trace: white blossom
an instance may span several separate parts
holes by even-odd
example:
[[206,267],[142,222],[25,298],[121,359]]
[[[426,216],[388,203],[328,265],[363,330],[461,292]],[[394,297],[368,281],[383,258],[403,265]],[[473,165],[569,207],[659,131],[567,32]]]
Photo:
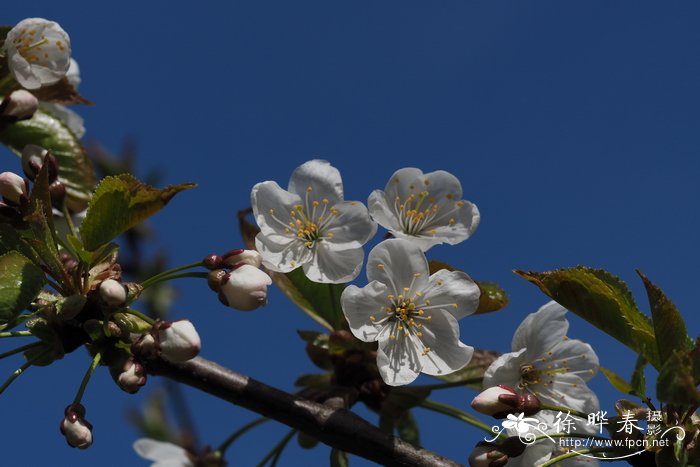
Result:
[[460,369],[470,361],[474,349],[459,341],[459,326],[457,320],[474,312],[479,304],[479,287],[463,272],[441,270],[430,276],[427,260],[419,247],[412,243],[399,239],[391,239],[381,243],[371,251],[368,258],[367,275],[369,284],[362,289],[352,285],[345,289],[341,297],[342,308],[353,334],[360,340],[379,343],[377,361],[380,374],[388,385],[401,385],[411,383],[421,372],[432,375],[445,375]]
[[274,271],[286,273],[302,266],[305,274],[312,282],[341,283],[352,280],[359,274],[364,258],[363,245],[376,233],[376,224],[371,219],[365,205],[354,201],[344,201],[343,185],[339,171],[326,161],[313,160],[303,164],[293,172],[287,190],[282,189],[276,182],[268,181],[256,184],[252,189],[251,201],[256,221],[261,230],[256,239],[256,248],[262,256],[264,266]]
[[404,168],[394,172],[384,190],[375,190],[370,195],[368,205],[372,218],[398,238],[403,238],[416,243],[425,252],[433,246],[444,242],[453,245],[468,239],[477,228],[480,218],[479,211],[475,205],[462,199],[462,188],[460,182],[454,175],[441,170],[425,174],[417,168]]
[[171,322],[160,322],[157,328],[156,340],[162,356],[166,359],[173,362],[183,362],[196,357],[201,349],[201,342],[200,337],[192,323],[188,320],[183,319]]
[[150,467],[194,467],[195,465],[189,453],[183,447],[167,442],[159,441],[148,438],[142,438],[134,442],[133,447],[137,454],[143,458],[154,462]]
[[23,197],[28,197],[28,193],[25,181],[22,177],[12,172],[4,172],[0,174],[0,196],[18,205]]
[[71,46],[68,34],[55,22],[40,18],[29,18],[21,21],[8,32],[5,42],[4,49],[12,75],[21,86],[28,89],[37,89],[43,86],[54,84],[66,75],[70,65]]
[[8,122],[12,122],[29,119],[34,115],[39,105],[38,99],[31,93],[23,89],[19,89],[12,92],[4,98],[0,106],[0,115],[2,119]]
[[[73,133],[78,139],[83,138],[86,131],[84,124],[84,119],[74,111],[64,105],[50,102],[41,102],[40,107],[61,120]],[[70,84],[77,88],[81,81],[80,70],[77,62],[71,57],[69,68],[65,76]]]
[[566,336],[569,324],[565,317],[566,310],[560,305],[552,301],[542,307],[535,313],[529,315],[517,329],[512,341],[513,352],[502,355],[492,363],[485,373],[483,384],[485,388],[497,385],[504,385],[512,387],[521,393],[528,392],[532,393],[544,404],[559,406],[585,413],[595,412],[598,408],[598,398],[586,384],[597,372],[599,368],[598,357],[589,345],[578,340],[570,339]]

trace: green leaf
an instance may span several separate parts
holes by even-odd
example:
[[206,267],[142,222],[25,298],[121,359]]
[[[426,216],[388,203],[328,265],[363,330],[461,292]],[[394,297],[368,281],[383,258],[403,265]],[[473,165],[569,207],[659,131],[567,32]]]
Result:
[[66,202],[70,209],[77,212],[82,210],[86,207],[95,184],[95,177],[93,169],[85,150],[77,138],[60,119],[39,108],[31,119],[19,122],[9,126],[0,133],[0,142],[8,146],[14,152],[20,156],[25,145],[34,144],[50,150],[56,158],[59,168],[58,178],[64,185],[66,189]]
[[688,337],[685,323],[680,313],[676,307],[657,286],[652,283],[641,271],[637,270],[637,272],[641,278],[647,291],[650,305],[656,340],[658,350],[661,361],[666,361],[670,358],[674,351],[684,351],[689,349],[692,345],[692,340]]
[[450,383],[455,382],[464,381],[466,386],[477,390],[481,390],[483,377],[486,370],[500,355],[498,352],[480,349],[476,349],[471,360],[468,365],[457,371],[446,375],[434,375],[434,377]]
[[164,207],[177,193],[194,187],[194,184],[182,184],[169,186],[161,190],[144,184],[129,174],[124,174],[117,176],[104,178],[97,188],[90,203],[86,217],[81,226],[80,231],[84,246],[88,251],[94,251],[128,229],[137,225]]
[[338,450],[333,448],[330,455],[330,467],[348,467],[349,465],[348,456],[346,452]]
[[0,223],[0,255],[1,255],[14,250],[18,251],[28,258],[38,261],[36,254],[32,248],[23,240],[15,228],[8,224],[4,224]]
[[[509,302],[506,292],[495,283],[491,282],[485,282],[475,281],[480,290],[479,304],[475,314],[480,314],[498,311],[506,307]],[[443,269],[450,271],[460,271],[460,269],[454,267],[442,261],[436,260],[429,260],[429,270],[431,274]]]
[[658,399],[669,404],[675,404],[691,406],[700,405],[700,392],[697,390],[693,375],[693,360],[688,352],[675,351],[664,364],[659,373],[656,390]]
[[0,300],[0,325],[7,323],[15,319],[36,297],[40,293],[46,282],[44,272],[18,251],[12,251],[0,256]]
[[633,392],[641,397],[645,398],[647,393],[646,388],[646,381],[644,372],[647,363],[643,356],[638,356],[632,376],[630,382]]
[[513,271],[517,274],[536,285],[547,295],[568,309],[616,339],[644,357],[658,370],[662,365],[657,349],[653,326],[649,317],[639,311],[625,283],[618,278],[603,270],[579,266],[580,267],[544,272]]
[[622,377],[611,370],[600,366],[600,372],[602,373],[615,389],[625,394],[633,394],[634,391],[631,385],[625,381]]

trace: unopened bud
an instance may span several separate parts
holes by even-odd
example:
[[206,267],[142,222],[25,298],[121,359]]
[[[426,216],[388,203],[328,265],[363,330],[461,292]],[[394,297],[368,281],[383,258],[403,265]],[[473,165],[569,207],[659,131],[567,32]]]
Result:
[[202,261],[203,266],[209,270],[213,270],[220,269],[223,265],[223,260],[221,256],[214,254],[210,254],[205,257]]
[[49,151],[39,146],[32,144],[26,144],[22,151],[22,167],[26,176],[33,181],[40,170]]
[[55,206],[62,206],[66,193],[66,189],[64,184],[60,180],[56,179],[49,186],[49,191],[52,203]]
[[154,337],[150,334],[142,334],[131,346],[132,353],[136,355],[145,356],[150,356],[155,353],[156,349],[156,342]]
[[156,340],[162,356],[166,359],[173,362],[184,362],[197,356],[201,349],[201,341],[197,332],[192,323],[188,320],[180,320],[172,322],[161,322],[156,325]]
[[499,446],[491,443],[481,442],[476,445],[468,459],[470,467],[501,467],[506,465],[508,461],[508,456],[499,450]]
[[68,444],[72,447],[82,449],[87,449],[93,443],[92,430],[92,425],[84,418],[85,414],[85,410],[83,406],[79,404],[74,404],[68,406],[65,410],[65,415],[61,422],[60,427],[61,432],[64,436]]
[[483,414],[492,415],[512,410],[517,403],[518,395],[512,388],[504,385],[498,385],[485,390],[476,396],[471,403],[471,407],[475,410]]
[[16,90],[4,98],[0,105],[0,117],[7,122],[12,123],[22,120],[30,119],[34,114],[38,108],[39,102],[37,98],[31,93],[25,90]]
[[225,296],[228,306],[238,310],[247,311],[253,310],[267,303],[267,288],[272,282],[271,278],[264,272],[256,267],[248,264],[242,264],[229,273],[224,278],[221,285],[221,293]]
[[113,279],[107,279],[100,284],[99,291],[101,299],[109,306],[114,307],[118,307],[122,306],[126,303],[127,295],[127,289],[119,282]]
[[253,250],[236,249],[230,251],[223,255],[223,260],[224,264],[230,267],[234,267],[241,263],[250,265],[259,268],[262,264],[262,256],[257,251]]
[[28,193],[26,183],[24,179],[18,175],[12,172],[4,172],[0,174],[0,194],[5,200],[18,205],[25,199],[28,197]]
[[124,391],[132,394],[137,392],[147,381],[146,372],[142,364],[137,361],[132,357],[129,357],[120,368],[113,369],[111,372],[114,379],[118,386]]

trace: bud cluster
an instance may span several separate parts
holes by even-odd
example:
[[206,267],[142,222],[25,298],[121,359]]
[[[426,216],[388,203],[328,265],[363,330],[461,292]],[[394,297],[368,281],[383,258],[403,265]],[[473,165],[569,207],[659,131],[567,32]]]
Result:
[[258,252],[253,250],[235,249],[221,256],[213,254],[207,256],[203,261],[203,265],[210,270],[208,283],[210,288],[217,293],[220,301],[226,306],[243,311],[251,311],[267,304],[267,287],[273,282],[267,273],[261,270],[262,258]]

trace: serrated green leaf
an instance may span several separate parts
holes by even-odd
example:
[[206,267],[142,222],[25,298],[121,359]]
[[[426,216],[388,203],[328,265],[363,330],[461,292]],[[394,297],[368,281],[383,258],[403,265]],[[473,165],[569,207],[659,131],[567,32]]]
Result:
[[544,272],[534,272],[516,271],[514,272],[539,287],[541,291],[571,311],[616,339],[644,357],[658,370],[662,365],[657,349],[653,327],[650,318],[639,311],[625,283],[606,271],[579,266],[580,267]]
[[602,373],[615,389],[625,394],[633,394],[633,389],[631,385],[625,381],[622,377],[611,370],[600,366],[600,372]]
[[346,452],[335,449],[331,449],[330,462],[330,467],[349,467],[348,456]]
[[446,375],[434,375],[435,378],[448,382],[453,383],[461,381],[465,382],[464,386],[478,390],[482,390],[482,382],[484,374],[493,361],[497,359],[500,355],[498,352],[480,349],[475,349],[473,356],[468,365],[457,371]]
[[128,229],[137,225],[164,207],[177,193],[194,187],[194,184],[182,184],[169,186],[163,189],[158,189],[142,183],[128,173],[103,179],[97,188],[90,202],[86,216],[80,228],[80,233],[85,248],[90,251],[94,251]]
[[693,360],[688,352],[679,351],[675,351],[665,362],[659,373],[656,390],[658,399],[669,404],[676,404],[690,406],[695,406],[700,405],[700,392],[698,392],[693,376]]
[[66,189],[66,203],[75,212],[83,210],[87,205],[95,185],[95,177],[93,169],[85,150],[77,138],[60,119],[39,108],[31,119],[18,122],[7,127],[4,131],[0,132],[0,141],[20,156],[25,145],[34,144],[50,150],[56,158],[59,167],[58,178],[64,185]]
[[633,393],[638,395],[641,397],[646,397],[646,381],[644,372],[647,363],[643,356],[638,356],[632,376],[630,380],[630,386],[632,387]]
[[687,351],[692,345],[692,340],[688,337],[685,323],[680,313],[675,306],[666,296],[663,291],[650,281],[641,271],[636,270],[642,280],[646,289],[648,295],[656,339],[656,343],[661,361],[666,361],[670,358],[674,351]]
[[[485,282],[475,281],[480,290],[479,304],[475,314],[480,314],[498,311],[506,307],[509,302],[508,296],[504,290],[495,283],[491,282]],[[454,267],[442,261],[436,260],[429,260],[429,270],[431,275],[440,270],[444,269],[450,271],[460,271],[460,269]]]
[[12,251],[0,256],[0,302],[0,325],[10,322],[16,318],[36,297],[40,293],[46,282],[43,271],[30,260],[17,251]]

